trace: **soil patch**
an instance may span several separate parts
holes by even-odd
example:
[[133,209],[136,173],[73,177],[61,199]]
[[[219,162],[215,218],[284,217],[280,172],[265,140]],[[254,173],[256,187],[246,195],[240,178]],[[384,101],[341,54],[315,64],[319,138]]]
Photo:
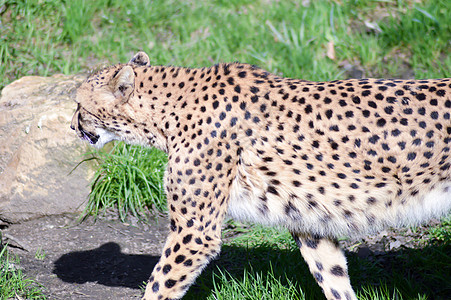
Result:
[[18,224],[14,224],[2,231],[4,239],[11,245],[10,250],[13,254],[17,254],[20,259],[20,266],[28,278],[32,278],[43,287],[43,291],[49,299],[138,299],[143,295],[140,287],[144,286],[154,266],[157,262],[168,232],[167,219],[160,217],[150,220],[148,224],[125,224],[111,217],[101,217],[95,221],[91,218],[81,223],[77,223],[77,216],[71,215],[59,215],[46,217]]

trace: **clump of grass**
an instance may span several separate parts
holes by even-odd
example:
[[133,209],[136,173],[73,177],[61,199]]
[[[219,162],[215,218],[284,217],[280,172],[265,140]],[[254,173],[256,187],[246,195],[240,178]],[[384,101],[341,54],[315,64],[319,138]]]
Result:
[[0,299],[46,299],[46,298],[40,289],[36,285],[35,281],[25,278],[25,277],[19,267],[19,262],[17,258],[11,258],[11,256],[8,252],[6,247],[0,248]]
[[127,145],[121,142],[115,143],[110,151],[96,151],[92,152],[93,157],[98,163],[98,168],[94,176],[87,205],[84,211],[84,215],[92,214],[96,216],[103,211],[109,208],[117,208],[121,220],[124,221],[128,214],[144,219],[148,209],[163,212],[166,208],[166,202],[163,184],[163,177],[167,159],[166,155],[162,152],[154,148],[150,149],[137,146]]
[[418,295],[414,297],[405,298],[395,287],[394,291],[387,287],[388,286],[384,284],[377,288],[369,286],[361,288],[363,289],[358,293],[358,300],[390,300],[394,299],[399,300],[408,299],[415,300],[413,299],[420,300],[424,300],[429,299],[424,295]]
[[219,269],[213,280],[213,293],[206,299],[213,300],[242,299],[255,300],[253,299],[268,300],[279,300],[286,299],[301,300],[305,299],[304,293],[293,283],[287,278],[285,280],[288,284],[284,282],[279,278],[274,275],[271,268],[268,273],[258,272],[254,272],[245,270],[241,279],[239,280],[226,271],[222,271]]
[[39,247],[36,252],[35,254],[35,258],[38,260],[44,260],[46,258],[47,254],[45,250],[40,247]]

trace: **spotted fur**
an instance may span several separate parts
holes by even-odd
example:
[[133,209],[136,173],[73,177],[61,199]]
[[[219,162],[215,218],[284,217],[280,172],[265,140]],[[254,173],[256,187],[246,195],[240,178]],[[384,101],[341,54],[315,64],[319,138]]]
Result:
[[315,82],[279,77],[247,64],[221,64],[208,68],[195,69],[149,65],[149,57],[141,51],[129,63],[112,66],[89,77],[77,91],[78,106],[71,124],[80,137],[99,147],[114,139],[161,149],[169,154],[165,182],[170,220],[170,231],[159,262],[154,269],[147,285],[144,299],[180,299],[206,264],[220,252],[221,225],[227,212],[239,220],[286,227],[290,230],[313,275],[328,299],[356,299],[348,277],[346,260],[336,241],[337,236],[363,234],[386,227],[420,223],[432,217],[439,217],[449,213],[451,206],[450,142],[451,138],[451,79],[415,80],[358,79]]

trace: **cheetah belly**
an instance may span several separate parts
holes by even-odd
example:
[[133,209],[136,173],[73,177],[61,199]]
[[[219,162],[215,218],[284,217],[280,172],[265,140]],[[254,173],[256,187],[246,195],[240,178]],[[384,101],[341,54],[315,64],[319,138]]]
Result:
[[325,213],[318,207],[318,214],[310,214],[303,209],[301,204],[302,200],[298,199],[298,208],[294,214],[287,213],[287,207],[290,192],[283,183],[279,189],[278,195],[270,194],[266,193],[269,185],[267,176],[255,166],[259,165],[262,161],[255,154],[250,151],[245,151],[238,167],[236,176],[232,182],[228,206],[228,212],[229,216],[237,220],[271,226],[279,226],[287,228],[294,231],[302,231],[323,234],[329,234],[336,231],[343,232],[347,226],[344,222],[338,222],[339,224],[332,222],[326,226],[321,222],[321,218]]
[[[318,234],[335,236],[355,234],[363,234],[380,230],[385,227],[392,226],[396,227],[419,224],[433,218],[439,218],[451,212],[451,181],[446,181],[424,194],[398,201],[391,208],[379,207],[370,211],[358,207],[349,208],[355,216],[352,223],[341,216],[334,206],[319,205],[315,208],[315,212],[305,208],[305,199],[299,199],[294,203],[297,208],[297,215],[287,213],[287,204],[289,200],[289,192],[283,188],[279,189],[280,196],[267,195],[268,185],[267,178],[256,166],[261,162],[255,155],[248,151],[238,165],[237,174],[231,186],[228,208],[229,215],[237,220],[273,226],[281,226],[297,232],[306,232]],[[367,222],[366,213],[370,213],[374,218],[372,223]],[[333,216],[325,222],[326,216]]]
[[[329,218],[329,214],[334,212],[330,211],[330,207],[319,205],[313,210],[306,208],[306,203],[305,199],[299,198],[296,200],[291,199],[293,207],[289,205],[291,191],[282,184],[278,191],[278,195],[271,194],[267,194],[268,185],[263,174],[256,169],[249,166],[239,166],[237,175],[232,183],[228,207],[229,216],[237,220],[271,226],[277,226],[286,228],[291,231],[296,232],[303,232],[314,234],[336,236],[349,234],[351,229],[349,222],[343,218]],[[363,224],[359,228],[363,230]]]
[[228,215],[239,221],[242,221],[256,223],[267,225],[279,225],[281,220],[275,215],[273,207],[270,209],[267,208],[268,203],[262,200],[267,186],[264,180],[260,177],[258,173],[253,174],[246,171],[249,168],[243,168],[239,167],[238,173],[232,184],[231,189],[228,207]]
[[237,168],[237,173],[231,185],[230,196],[228,206],[228,212],[231,217],[239,221],[244,221],[266,225],[286,225],[283,216],[280,212],[283,208],[283,203],[274,199],[268,199],[265,194],[268,186],[263,173],[255,166],[260,164],[261,160],[251,151],[244,150],[242,154],[240,161]]
[[375,222],[371,225],[364,222],[358,223],[358,227],[353,230],[344,219],[331,221],[327,225],[318,218],[310,217],[304,213],[302,218],[294,219],[286,215],[284,208],[285,201],[282,198],[277,201],[271,198],[263,202],[264,192],[266,189],[266,185],[262,177],[239,174],[233,182],[230,196],[228,212],[230,216],[239,221],[244,221],[266,225],[275,226],[281,226],[299,232],[306,232],[336,236],[355,234],[362,234],[374,232],[390,226],[393,227],[400,227],[410,225],[417,225],[425,222],[432,218],[439,218],[445,216],[451,212],[451,181],[447,182],[433,189],[422,196],[413,198],[407,199],[405,203],[394,207],[390,210],[375,212]]

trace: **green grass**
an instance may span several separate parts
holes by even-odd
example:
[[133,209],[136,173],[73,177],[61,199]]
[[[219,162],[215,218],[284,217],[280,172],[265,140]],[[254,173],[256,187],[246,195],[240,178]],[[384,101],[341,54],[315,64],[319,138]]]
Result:
[[219,269],[216,273],[213,282],[213,295],[208,298],[213,300],[244,299],[252,300],[257,299],[265,300],[290,299],[296,300],[304,299],[304,296],[297,286],[287,279],[284,282],[277,277],[276,279],[271,269],[266,274],[260,273],[244,271],[241,279],[237,279],[228,273],[223,272]]
[[446,241],[450,241],[451,239],[451,215],[449,215],[442,220],[442,224],[439,226],[430,228],[429,231],[429,238],[436,241],[442,241],[440,242]]
[[127,145],[123,143],[115,143],[110,151],[94,151],[88,155],[93,157],[98,163],[98,167],[93,179],[91,188],[91,192],[84,213],[84,217],[91,214],[96,216],[109,208],[117,208],[120,219],[124,221],[129,214],[139,218],[145,218],[149,210],[165,211],[166,203],[163,185],[163,177],[167,159],[166,155],[162,152],[156,149],[147,149],[140,147]]
[[[189,66],[204,66],[223,61],[240,61],[256,64],[270,71],[293,77],[315,80],[328,80],[346,77],[342,65],[348,63],[364,68],[366,76],[380,76],[399,77],[407,73],[419,78],[449,76],[450,70],[449,41],[451,37],[449,14],[451,4],[448,0],[425,1],[375,1],[365,0],[343,1],[309,1],[305,7],[297,1],[186,1],[164,0],[155,1],[115,0],[90,1],[86,0],[1,0],[0,5],[1,22],[0,43],[0,88],[15,79],[25,75],[49,75],[62,72],[66,74],[85,71],[107,64],[127,61],[135,51],[143,50],[150,54],[152,64],[169,64]],[[326,47],[329,42],[334,43],[335,59],[326,58]]]
[[6,247],[2,248],[0,244],[0,300],[5,299],[45,299],[44,295],[33,280],[27,279],[23,274],[19,266],[19,262],[17,258],[12,258],[8,252]]
[[[360,70],[367,77],[437,78],[450,76],[451,4],[449,0],[404,1],[400,0],[309,1],[225,0],[205,1],[145,0],[72,0],[0,0],[0,89],[14,80],[26,75],[51,75],[57,73],[70,74],[89,71],[110,64],[128,61],[135,52],[142,49],[149,54],[152,64],[168,64],[194,67],[211,65],[218,62],[240,61],[255,64],[269,71],[286,76],[314,80],[330,80],[350,77],[349,67]],[[303,299],[303,289],[308,300],[321,298],[322,293],[310,275],[291,238],[286,232],[258,227],[251,228],[234,225],[231,231],[243,231],[242,235],[224,245],[222,257],[198,280],[197,286],[190,290],[188,297],[199,298],[195,291],[213,299],[225,299],[223,295],[237,299],[255,298],[272,299]],[[449,270],[449,248],[450,226],[448,218],[438,227],[429,230],[434,244],[418,251],[404,250],[388,256],[392,266],[388,273],[381,262],[360,259],[350,254],[350,273],[361,299],[420,299],[426,294],[432,299],[436,293],[442,294],[450,279],[443,270]],[[160,152],[116,144],[111,149],[92,153],[99,164],[85,213],[97,214],[112,206],[117,207],[122,220],[130,213],[141,217],[150,209],[164,210],[165,206],[161,178],[166,157]],[[334,55],[327,55],[327,49],[333,46]]]
[[[300,254],[299,250],[288,232],[275,228],[268,228],[257,225],[244,226],[234,222],[229,222],[223,234],[226,238],[222,250],[221,256],[205,270],[187,294],[187,299],[274,299],[323,299],[322,292],[310,273]],[[450,291],[451,274],[450,239],[438,240],[430,235],[419,250],[407,248],[362,258],[351,252],[346,253],[352,283],[360,300],[417,299],[447,299]],[[226,237],[234,232],[240,234],[232,238]],[[446,225],[441,225],[437,228],[446,229]]]

